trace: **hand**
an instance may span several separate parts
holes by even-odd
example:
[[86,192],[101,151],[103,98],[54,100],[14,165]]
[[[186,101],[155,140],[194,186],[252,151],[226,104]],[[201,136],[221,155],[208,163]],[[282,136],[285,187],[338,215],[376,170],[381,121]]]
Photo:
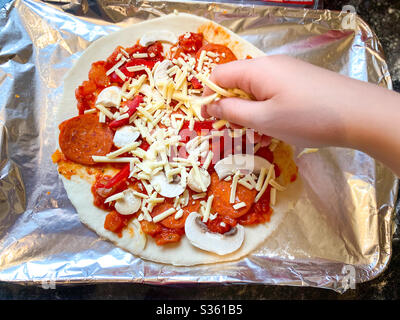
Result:
[[[254,129],[260,132],[294,144],[306,146],[337,145],[345,139],[345,120],[342,114],[346,109],[341,107],[344,99],[338,91],[338,87],[347,87],[342,82],[347,79],[337,74],[287,56],[270,56],[248,60],[241,60],[218,66],[213,71],[210,79],[224,88],[239,88],[254,96],[256,101],[250,101],[234,98],[225,98],[203,108],[204,116],[212,116]],[[211,93],[210,89],[206,89],[205,94]]]
[[[204,117],[213,116],[220,119],[224,119],[236,124],[257,130],[261,133],[283,140],[289,143],[306,147],[334,146],[355,148],[366,152],[384,162],[398,174],[400,173],[400,124],[400,95],[392,91],[364,82],[352,79],[336,73],[287,56],[278,55],[246,60],[241,60],[217,66],[212,73],[210,79],[223,88],[239,88],[251,94],[256,100],[251,101],[234,98],[224,98],[201,109]],[[206,87],[204,95],[209,95],[212,91]]]

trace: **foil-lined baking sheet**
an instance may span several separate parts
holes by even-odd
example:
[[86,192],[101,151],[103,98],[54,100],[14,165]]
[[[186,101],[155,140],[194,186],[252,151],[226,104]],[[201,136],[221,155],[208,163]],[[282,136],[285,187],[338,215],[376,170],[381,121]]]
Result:
[[296,209],[261,247],[245,258],[234,262],[192,267],[175,267],[142,260],[103,240],[80,223],[75,210],[68,199],[51,158],[56,146],[57,125],[54,120],[63,89],[63,77],[83,52],[94,40],[126,26],[170,13],[176,10],[208,18],[229,28],[268,54],[288,54],[357,79],[374,83],[391,89],[391,80],[378,39],[361,19],[355,18],[351,29],[342,24],[347,13],[256,5],[243,2],[229,2],[111,1],[64,0],[53,4],[32,0],[15,0],[0,10],[0,117],[1,121],[0,186],[0,280],[28,284],[40,284],[47,281],[58,283],[131,282],[159,284],[194,283],[254,283],[322,287],[342,292],[356,283],[367,281],[379,275],[388,265],[391,254],[391,241],[394,230],[394,207],[398,187],[396,177],[386,168],[360,151],[336,148],[328,148],[296,158],[304,189]]

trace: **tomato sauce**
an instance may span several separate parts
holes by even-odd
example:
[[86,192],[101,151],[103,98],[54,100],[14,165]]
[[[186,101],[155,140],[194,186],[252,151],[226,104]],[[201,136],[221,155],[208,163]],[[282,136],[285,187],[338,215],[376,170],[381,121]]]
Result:
[[128,225],[129,221],[133,218],[134,215],[122,215],[117,212],[117,211],[114,210],[107,214],[107,215],[105,219],[104,226],[105,229],[115,233],[120,237],[122,236],[122,232],[124,228]]
[[187,55],[195,56],[198,50],[203,46],[204,38],[203,34],[201,33],[197,33],[189,32],[191,33],[186,33],[180,36],[178,40],[178,44],[173,47],[176,49],[174,56],[174,58],[178,58],[182,55],[180,54],[183,53]]
[[168,243],[174,243],[179,242],[181,238],[184,234],[184,229],[170,229],[165,227],[160,224],[146,221],[145,219],[140,222],[143,232],[153,237],[157,245],[164,245]]

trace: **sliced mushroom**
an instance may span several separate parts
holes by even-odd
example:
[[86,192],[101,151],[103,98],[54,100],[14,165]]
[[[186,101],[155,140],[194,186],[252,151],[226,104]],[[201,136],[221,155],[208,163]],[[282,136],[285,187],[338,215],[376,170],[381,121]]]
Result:
[[173,44],[177,42],[179,40],[178,39],[175,34],[169,31],[163,30],[159,30],[161,31],[152,31],[148,32],[142,36],[139,42],[139,44],[143,46],[147,46],[157,41],[166,42]]
[[159,172],[159,173],[152,177],[151,181],[150,182],[154,189],[161,195],[168,198],[173,198],[180,195],[185,191],[186,187],[186,185],[182,185],[180,180],[178,176],[171,182],[169,182],[164,172]]
[[198,176],[194,168],[192,168],[189,172],[187,180],[187,185],[188,183],[189,188],[196,192],[205,192],[210,184],[211,182],[210,173],[209,175],[208,171],[202,168],[198,168],[199,172]]
[[244,227],[238,224],[229,231],[223,234],[211,232],[202,221],[201,215],[196,212],[190,213],[185,222],[185,234],[192,245],[206,251],[213,252],[219,255],[225,255],[234,252],[240,248],[244,240]]
[[154,72],[154,79],[156,86],[161,83],[165,83],[169,81],[170,79],[167,72],[173,65],[172,61],[167,59],[165,59],[156,66]]
[[142,250],[145,248],[147,240],[146,234],[142,231],[141,225],[137,219],[134,219],[129,222],[127,228],[130,239],[129,241],[134,244],[135,250]]
[[259,174],[263,167],[267,169],[271,166],[271,163],[267,160],[259,156],[244,154],[237,154],[233,155],[230,155],[220,160],[215,164],[214,168],[220,180],[228,176],[234,174],[238,170],[243,174],[247,174],[252,173]]
[[124,197],[117,200],[116,199],[115,205],[114,205],[117,212],[123,215],[128,215],[132,214],[136,212],[140,209],[141,203],[141,199],[137,197],[136,197],[131,189],[126,189],[128,190],[123,191],[124,195]]
[[105,107],[118,107],[120,104],[122,96],[121,92],[121,88],[120,88],[116,86],[111,86],[102,90],[98,96],[96,100],[96,105],[101,105]]
[[117,147],[121,148],[128,144],[133,142],[137,140],[137,139],[140,135],[140,132],[136,130],[133,126],[128,125],[120,127],[116,131],[113,140],[114,145]]

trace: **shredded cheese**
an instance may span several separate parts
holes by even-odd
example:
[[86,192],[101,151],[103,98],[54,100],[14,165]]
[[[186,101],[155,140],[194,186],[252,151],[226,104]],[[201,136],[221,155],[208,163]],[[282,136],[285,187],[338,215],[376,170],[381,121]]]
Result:
[[255,176],[252,174],[248,174],[246,175],[245,175],[244,179],[248,182],[253,186],[254,189],[256,186]]
[[241,208],[246,207],[246,203],[244,202],[239,202],[241,203],[234,204],[233,207],[236,211],[237,210]]
[[305,154],[308,154],[317,152],[320,149],[316,148],[305,148],[298,154],[297,158],[299,158]]
[[116,157],[124,153],[131,151],[139,146],[141,144],[138,142],[133,142],[117,150],[107,154],[106,156],[111,159]]
[[238,169],[232,179],[231,189],[230,196],[230,203],[235,203],[236,192],[238,180],[239,180],[240,172]]
[[274,151],[278,145],[279,144],[279,140],[278,140],[274,138],[272,138],[271,141],[270,145],[268,146],[270,151]]
[[254,188],[254,186],[252,185],[244,179],[240,179],[239,178],[238,183],[250,190],[253,190]]
[[176,209],[174,208],[170,208],[160,214],[156,215],[158,216],[153,217],[153,222],[157,223],[163,220],[171,215],[176,212]]
[[153,89],[155,85],[154,79],[151,71],[147,66],[145,69],[144,69],[148,76],[149,81],[150,85],[151,88]]
[[223,127],[229,122],[225,120],[219,120],[215,122],[214,122],[212,126],[214,129],[218,130]]
[[204,193],[193,194],[192,197],[194,200],[200,199],[205,197],[207,194],[208,193],[202,192]]
[[267,169],[264,167],[262,167],[260,172],[259,177],[257,181],[256,187],[255,187],[257,191],[260,191],[263,185],[264,180],[267,172]]
[[115,72],[118,77],[123,81],[127,80],[126,79],[126,75],[119,69],[116,69]]
[[122,57],[120,61],[119,61],[112,67],[106,72],[107,77],[108,76],[112,74],[114,72],[119,68],[127,61],[126,58]]
[[99,110],[106,116],[111,119],[113,119],[113,113],[106,108],[102,105],[100,104],[96,104],[95,107]]
[[276,190],[275,188],[271,188],[270,197],[270,199],[271,205],[275,205],[276,203]]
[[208,168],[211,163],[212,159],[214,155],[215,154],[211,151],[209,151],[203,164],[203,169],[208,170]]
[[179,209],[176,213],[174,219],[175,217],[175,221],[176,220],[180,219],[183,215],[184,212],[183,209]]
[[270,185],[279,191],[285,191],[286,189],[286,188],[277,183],[274,179],[271,179],[269,182]]
[[260,201],[259,200],[265,192],[268,186],[270,180],[274,172],[274,165],[272,164],[269,168],[267,176],[264,181],[263,185],[261,189],[256,196],[255,201],[256,202]]
[[200,72],[201,72],[204,60],[206,56],[207,52],[208,51],[204,50],[200,53],[200,56],[198,60],[197,71]]
[[136,53],[132,54],[132,57],[135,58],[147,58],[148,56],[148,54],[146,53]]
[[98,111],[97,110],[92,108],[92,109],[85,110],[84,113],[86,114],[90,113],[94,113]]
[[106,198],[104,202],[107,203],[120,199],[122,199],[124,196],[124,192],[120,192],[120,193],[115,194],[107,198]]
[[212,204],[214,197],[214,195],[211,195],[208,199],[206,204],[205,209],[203,213],[203,217],[202,221],[205,222],[207,222],[209,218]]
[[106,117],[104,113],[103,112],[99,112],[99,122],[101,123],[105,123],[106,121]]
[[216,93],[226,97],[234,97],[235,95],[227,90],[219,86],[210,80],[204,74],[198,73],[197,72],[196,77],[197,79],[202,82],[203,85],[208,87]]

